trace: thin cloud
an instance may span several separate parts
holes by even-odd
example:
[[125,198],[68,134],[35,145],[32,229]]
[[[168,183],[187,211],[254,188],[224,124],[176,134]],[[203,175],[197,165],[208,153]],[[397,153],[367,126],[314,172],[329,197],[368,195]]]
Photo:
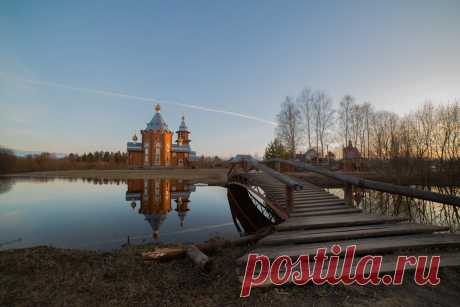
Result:
[[234,116],[259,122],[275,126],[277,125],[275,122],[254,116],[246,114],[235,112],[210,108],[192,104],[187,104],[183,103],[160,100],[153,98],[131,95],[123,93],[111,91],[94,89],[87,88],[81,87],[77,87],[59,83],[44,81],[34,80],[12,77],[0,72],[0,76],[17,81],[24,82],[37,85],[42,85],[63,88],[71,90],[78,91],[103,95],[113,96],[147,102],[160,103],[162,104],[173,105],[208,112],[210,112]]

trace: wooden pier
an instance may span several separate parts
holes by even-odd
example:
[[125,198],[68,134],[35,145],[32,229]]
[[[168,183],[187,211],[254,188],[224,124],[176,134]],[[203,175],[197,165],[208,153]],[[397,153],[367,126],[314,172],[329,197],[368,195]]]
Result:
[[[267,207],[272,208],[273,212],[284,212],[281,222],[273,227],[273,232],[260,240],[250,252],[267,256],[271,259],[281,255],[287,255],[295,259],[300,255],[314,255],[319,247],[330,247],[335,244],[339,244],[343,247],[350,245],[356,245],[356,251],[357,261],[361,255],[385,255],[381,273],[393,273],[398,255],[441,255],[441,267],[448,266],[460,266],[460,235],[449,233],[448,227],[430,225],[411,222],[404,218],[383,216],[367,214],[360,209],[353,206],[350,202],[336,196],[315,185],[285,175],[267,167],[249,157],[243,157],[236,161],[241,168],[232,167],[229,173],[229,184],[246,185],[249,193],[256,190],[263,198]],[[436,192],[429,196],[425,191],[415,191],[421,195],[433,198],[439,197]],[[244,270],[244,265],[247,259],[247,255],[243,255],[238,261]],[[448,196],[449,202],[457,202],[459,198]]]

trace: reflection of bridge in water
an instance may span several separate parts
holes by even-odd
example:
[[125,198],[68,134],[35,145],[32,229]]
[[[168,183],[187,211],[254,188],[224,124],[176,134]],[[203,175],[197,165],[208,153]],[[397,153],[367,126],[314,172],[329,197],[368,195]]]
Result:
[[[230,190],[234,188],[245,189],[247,194],[257,195],[257,201],[272,215],[276,215],[273,232],[259,241],[250,253],[265,255],[272,259],[284,255],[291,256],[295,261],[299,255],[314,255],[319,247],[329,248],[336,243],[342,246],[356,245],[357,264],[361,256],[370,254],[377,255],[386,254],[380,273],[393,273],[398,255],[410,254],[415,255],[421,254],[429,256],[441,255],[441,266],[460,266],[460,235],[448,233],[449,227],[410,222],[407,218],[386,216],[364,213],[361,208],[357,208],[352,205],[355,189],[362,188],[379,191],[447,204],[457,210],[460,205],[460,198],[452,195],[448,195],[380,182],[361,179],[356,177],[329,171],[322,168],[296,162],[277,159],[261,163],[248,156],[238,156],[232,160],[232,167],[228,173],[228,185]],[[344,184],[344,198],[340,198],[315,185],[281,173],[281,163],[289,167],[290,171],[301,170],[317,173],[337,180]],[[245,264],[248,254],[239,259],[240,263]],[[273,164],[273,170],[265,164]]]

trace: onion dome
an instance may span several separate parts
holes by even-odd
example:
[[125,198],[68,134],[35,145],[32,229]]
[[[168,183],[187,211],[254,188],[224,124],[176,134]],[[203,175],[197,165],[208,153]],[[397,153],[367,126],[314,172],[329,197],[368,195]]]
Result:
[[152,119],[148,124],[147,122],[147,126],[146,130],[168,130],[168,127],[166,123],[160,113],[160,109],[161,109],[159,104],[158,103],[155,107],[155,110],[156,112]]
[[153,238],[156,240],[158,240],[160,236],[160,227],[163,223],[166,218],[166,214],[159,214],[153,213],[155,214],[145,214],[145,219],[150,225],[152,229],[153,233]]
[[179,127],[179,131],[183,131],[188,132],[188,129],[185,122],[185,116],[182,116],[181,121],[181,123]]
[[184,221],[188,211],[190,210],[187,206],[187,205],[189,201],[188,199],[182,199],[182,197],[180,197],[176,200],[177,204],[175,211],[179,212],[178,213],[178,216],[180,220],[180,227],[183,227]]

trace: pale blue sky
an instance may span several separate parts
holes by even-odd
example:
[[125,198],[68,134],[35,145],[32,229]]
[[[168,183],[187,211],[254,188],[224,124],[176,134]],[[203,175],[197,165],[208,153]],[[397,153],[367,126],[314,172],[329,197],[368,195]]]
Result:
[[[359,102],[370,101],[378,108],[403,113],[413,110],[425,100],[445,101],[460,97],[460,1],[158,1],[0,1],[0,144],[17,149],[61,152],[103,150],[123,150],[133,131],[143,129],[153,115],[153,103],[127,97],[114,96],[82,91],[46,83],[58,83],[72,87],[109,91],[245,114],[273,122],[285,95],[297,95],[304,86],[325,90],[337,101],[345,94],[353,94]],[[235,116],[163,104],[162,113],[171,129],[176,130],[183,113],[192,132],[192,144],[197,153],[225,155],[260,152],[273,136],[273,125]]]

